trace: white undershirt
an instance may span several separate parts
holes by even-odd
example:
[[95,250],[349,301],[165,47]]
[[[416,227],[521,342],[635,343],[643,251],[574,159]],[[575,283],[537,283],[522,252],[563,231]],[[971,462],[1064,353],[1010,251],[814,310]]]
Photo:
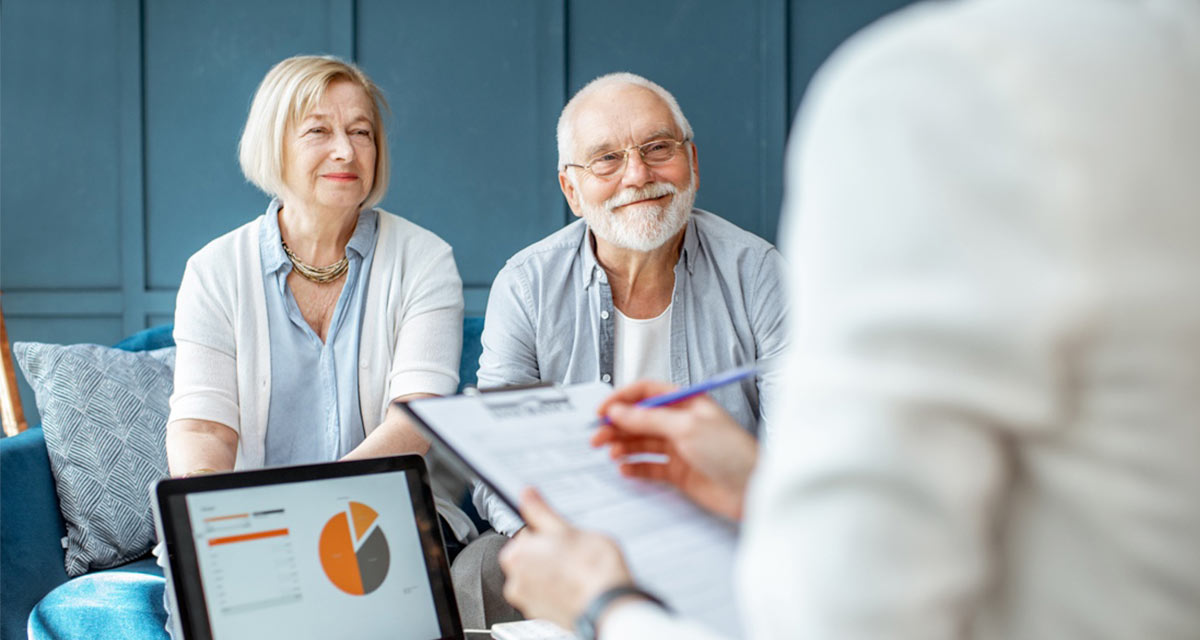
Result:
[[642,379],[651,379],[665,381],[671,381],[670,360],[670,335],[672,302],[659,316],[649,319],[633,319],[616,310],[616,320],[614,328],[614,388]]

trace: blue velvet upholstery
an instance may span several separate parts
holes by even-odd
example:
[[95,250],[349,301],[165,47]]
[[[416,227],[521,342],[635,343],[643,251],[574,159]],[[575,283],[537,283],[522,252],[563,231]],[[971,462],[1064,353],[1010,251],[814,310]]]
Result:
[[[165,638],[162,596],[164,585],[161,571],[149,557],[114,569],[90,573],[68,582],[60,540],[65,534],[41,428],[36,428],[13,437],[0,438],[0,560],[0,640],[32,638]],[[460,367],[460,389],[476,384],[483,317],[464,318],[464,341]],[[151,350],[173,345],[172,325],[164,325],[140,331],[114,346],[129,351]]]
[[[27,639],[27,622],[34,607],[44,596],[68,580],[64,565],[64,552],[60,541],[67,534],[58,506],[58,501],[42,429],[34,428],[16,436],[0,439],[0,530],[0,640]],[[114,346],[127,351],[150,350],[173,345],[172,325],[163,325],[135,333]]]
[[57,497],[42,430],[34,428],[17,435],[0,439],[0,568],[0,639],[13,640],[26,638],[26,621],[33,606],[48,592],[68,579],[64,566],[64,551],[60,542],[66,531],[58,507]]
[[166,347],[174,346],[173,333],[173,324],[165,324],[140,331],[124,339],[113,347],[115,348],[130,351],[148,351]]
[[51,640],[89,638],[168,638],[165,628],[166,614],[163,604],[164,578],[153,558],[145,558],[114,569],[92,572],[66,582],[49,593],[37,604],[29,618],[29,638]]
[[460,362],[460,382],[457,392],[461,393],[465,387],[477,385],[477,372],[479,364],[479,358],[482,354],[481,335],[484,323],[484,317],[465,317],[463,329],[463,344]]

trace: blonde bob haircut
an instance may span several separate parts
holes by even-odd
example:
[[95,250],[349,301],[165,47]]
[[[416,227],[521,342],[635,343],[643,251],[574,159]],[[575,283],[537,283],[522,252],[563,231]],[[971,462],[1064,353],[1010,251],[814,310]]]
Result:
[[270,196],[279,197],[284,193],[284,137],[317,106],[331,83],[342,80],[350,81],[362,88],[371,99],[376,155],[373,186],[361,206],[365,208],[373,207],[382,200],[387,190],[390,172],[387,138],[382,113],[388,106],[380,90],[361,69],[336,57],[304,55],[288,58],[275,65],[266,75],[255,93],[239,146],[239,158],[241,169],[248,180]]

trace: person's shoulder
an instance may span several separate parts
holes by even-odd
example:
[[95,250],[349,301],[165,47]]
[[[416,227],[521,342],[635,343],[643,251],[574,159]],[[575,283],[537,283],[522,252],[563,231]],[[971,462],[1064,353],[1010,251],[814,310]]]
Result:
[[212,240],[190,257],[188,262],[189,268],[200,269],[214,268],[232,273],[232,270],[225,269],[230,262],[239,261],[257,250],[258,229],[262,219],[261,215]]
[[[1077,0],[1047,3],[1042,0],[974,0],[961,2],[919,2],[895,11],[877,20],[848,38],[837,48],[814,78],[808,93],[815,93],[833,81],[858,86],[863,76],[888,78],[898,67],[912,71],[940,69],[951,71],[984,68],[1000,69],[1012,66],[1019,72],[1024,66],[1013,64],[1014,56],[1040,60],[1044,56],[1059,57],[1076,45],[1086,29],[1079,29],[1079,20],[1089,18],[1090,25],[1098,22],[1119,23],[1114,9],[1086,0]],[[1070,32],[1071,38],[1052,37],[1056,33]],[[996,56],[995,51],[1005,49],[1007,56]]]
[[570,264],[577,254],[586,232],[586,223],[581,219],[575,221],[519,251],[506,261],[504,270],[540,270],[545,267]]
[[744,229],[716,214],[702,209],[693,209],[691,216],[697,232],[703,241],[714,243],[722,249],[740,252],[744,251],[761,254],[775,250],[774,245],[758,235]]
[[435,233],[405,218],[376,207],[378,215],[378,235],[377,246],[390,245],[406,249],[405,254],[418,249],[433,253],[449,252],[453,250],[448,243]]
[[[873,54],[882,55],[895,48],[921,47],[925,45],[944,46],[940,41],[956,39],[955,30],[972,29],[974,23],[978,22],[980,13],[994,13],[995,2],[964,2],[951,4],[940,2],[918,2],[885,15],[854,34],[841,44],[831,57],[831,62],[837,63],[839,58],[869,57]],[[1002,12],[1008,13],[1008,8],[1000,6]]]

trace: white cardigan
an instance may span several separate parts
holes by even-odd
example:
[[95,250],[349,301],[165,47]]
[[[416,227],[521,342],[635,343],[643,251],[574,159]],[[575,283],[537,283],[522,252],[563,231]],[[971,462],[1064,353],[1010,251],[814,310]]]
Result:
[[[211,242],[189,259],[177,297],[174,337],[178,346],[174,393],[171,398],[169,422],[184,419],[206,420],[226,425],[239,434],[235,470],[263,467],[271,383],[270,344],[259,242],[260,217]],[[431,232],[380,209],[378,237],[368,283],[359,350],[359,398],[366,434],[374,430],[383,420],[392,398],[412,393],[453,394],[457,388],[462,336],[463,290],[450,246]],[[461,524],[451,520],[457,533]]]

